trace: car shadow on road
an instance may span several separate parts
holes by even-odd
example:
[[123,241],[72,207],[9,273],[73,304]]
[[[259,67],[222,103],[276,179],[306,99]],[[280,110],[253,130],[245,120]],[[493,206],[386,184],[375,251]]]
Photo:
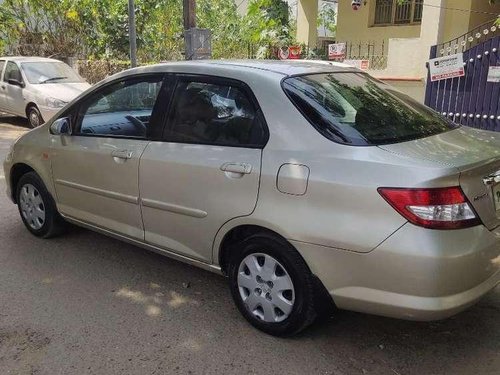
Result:
[[260,355],[265,356],[277,347],[288,356],[301,350],[313,355],[312,361],[320,361],[328,357],[332,367],[345,374],[358,373],[392,374],[491,373],[499,364],[497,357],[500,350],[500,294],[498,288],[472,308],[454,317],[439,322],[411,322],[339,310],[330,317],[324,318],[297,336],[283,339],[271,337],[256,330],[246,323],[232,303],[225,280],[213,274],[105,236],[72,226],[64,236],[45,241],[29,236],[19,222],[11,225],[4,237],[16,240],[16,250],[9,260],[18,259],[24,268],[29,264],[47,288],[63,293],[66,308],[79,301],[73,290],[91,289],[96,293],[84,303],[91,307],[87,313],[93,315],[106,305],[106,319],[113,321],[113,317],[121,317],[120,325],[138,323],[144,329],[179,341],[179,347],[185,347],[196,354],[207,353],[214,340],[224,347],[231,348],[235,341],[247,342]]
[[0,113],[0,123],[12,125],[14,126],[18,126],[23,128],[30,129],[30,127],[27,119],[21,117],[11,116],[3,114]]
[[492,360],[500,350],[500,287],[497,287],[474,306],[459,314],[444,320],[428,322],[407,321],[347,311],[338,310],[330,317],[323,318],[316,322],[307,330],[296,336],[293,340],[311,339],[335,345],[338,352],[352,357],[352,348],[354,347],[366,354],[366,366],[370,364],[369,358],[376,358],[387,365],[391,364],[392,373],[413,373],[416,363],[420,367],[429,369],[429,373],[475,373],[475,366],[492,369],[499,365],[500,361]]

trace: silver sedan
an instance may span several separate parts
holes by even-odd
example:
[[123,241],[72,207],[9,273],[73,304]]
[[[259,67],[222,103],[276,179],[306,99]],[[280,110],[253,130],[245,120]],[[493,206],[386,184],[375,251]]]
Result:
[[500,282],[500,136],[495,133],[458,126],[370,76],[346,65],[305,62],[206,61],[170,63],[130,70],[108,78],[64,107],[51,121],[21,137],[13,146],[4,163],[9,196],[18,206],[22,221],[32,234],[46,239],[62,232],[65,222],[75,223],[168,256],[227,276],[234,301],[243,316],[255,327],[273,335],[291,335],[308,326],[327,306],[420,321],[444,318],[467,308]]

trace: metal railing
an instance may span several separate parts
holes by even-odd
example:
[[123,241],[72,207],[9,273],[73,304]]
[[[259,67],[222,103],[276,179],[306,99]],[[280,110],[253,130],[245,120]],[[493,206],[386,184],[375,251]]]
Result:
[[[378,42],[374,41],[356,42],[346,42],[346,55],[345,59],[352,60],[368,60],[370,63],[370,70],[383,70],[387,68],[387,42],[383,40]],[[306,45],[302,45],[301,58],[321,60],[329,60],[328,53],[328,44],[332,42],[325,42],[324,44],[314,48],[310,48]],[[265,58],[274,59],[278,59],[278,47],[268,46],[266,50]],[[247,47],[247,57],[252,59],[256,57],[260,46],[248,44]]]
[[500,34],[500,26],[496,26],[496,19],[493,19],[452,40],[436,45],[437,57],[464,52],[480,44],[492,39]]

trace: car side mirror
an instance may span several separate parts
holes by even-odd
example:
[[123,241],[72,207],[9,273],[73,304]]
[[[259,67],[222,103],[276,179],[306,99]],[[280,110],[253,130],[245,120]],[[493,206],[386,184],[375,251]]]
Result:
[[54,121],[50,126],[50,130],[51,134],[56,135],[71,135],[71,125],[70,118],[66,117],[64,117]]
[[16,79],[10,78],[9,80],[8,78],[8,83],[12,85],[18,86],[22,88],[26,87],[25,86],[25,84]]

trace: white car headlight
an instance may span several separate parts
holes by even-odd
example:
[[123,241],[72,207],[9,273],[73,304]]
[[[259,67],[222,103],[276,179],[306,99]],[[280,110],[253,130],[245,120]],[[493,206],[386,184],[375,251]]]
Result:
[[49,97],[47,98],[46,99],[46,105],[51,108],[60,108],[64,107],[67,103],[61,100],[55,98]]

